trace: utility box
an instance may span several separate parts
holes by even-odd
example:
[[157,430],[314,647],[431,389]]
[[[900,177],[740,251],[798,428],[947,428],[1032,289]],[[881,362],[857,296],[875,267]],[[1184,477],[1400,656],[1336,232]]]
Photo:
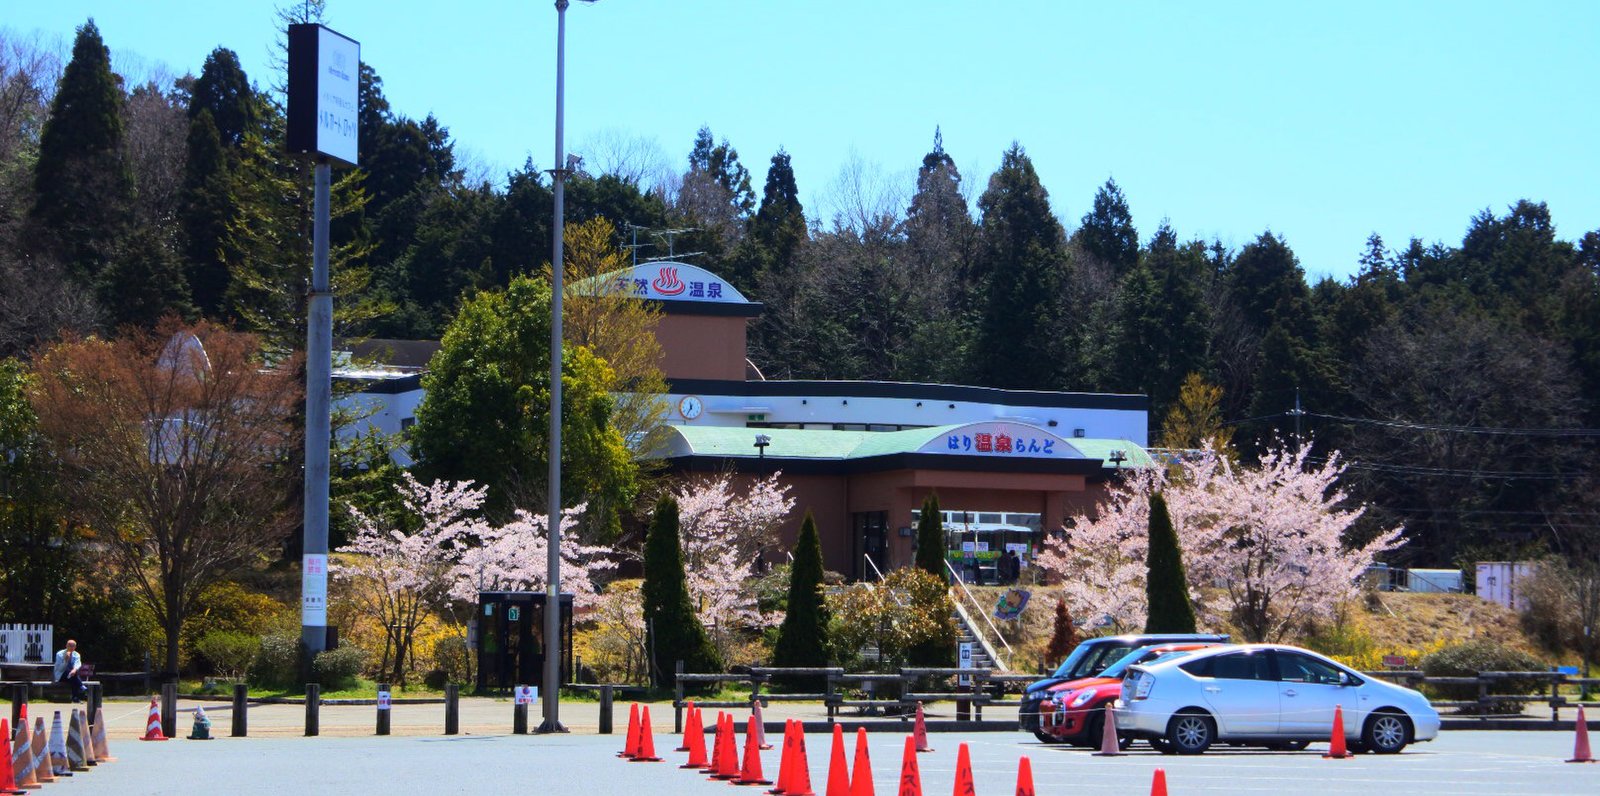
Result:
[[1485,600],[1496,603],[1519,612],[1526,610],[1528,605],[1524,590],[1535,572],[1535,565],[1531,562],[1496,561],[1492,562],[1477,562],[1475,576],[1476,595]]
[[[509,693],[514,686],[541,683],[545,657],[550,651],[544,640],[544,621],[548,594],[538,592],[482,591],[479,596],[475,619],[476,635],[474,647],[479,655],[475,690],[479,693]],[[560,636],[554,652],[561,661],[561,683],[570,682],[572,668],[573,594],[559,594]]]
[[1421,569],[1413,568],[1406,571],[1406,587],[1408,591],[1419,593],[1459,593],[1463,591],[1463,575],[1459,569]]
[[53,643],[53,626],[45,624],[2,624],[0,628],[0,663],[49,663],[53,661],[54,652]]

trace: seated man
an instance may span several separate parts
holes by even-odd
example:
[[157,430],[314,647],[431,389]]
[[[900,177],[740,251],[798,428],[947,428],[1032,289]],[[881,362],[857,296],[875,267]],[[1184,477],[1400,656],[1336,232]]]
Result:
[[56,682],[66,682],[71,688],[72,702],[77,703],[81,701],[84,695],[86,688],[79,675],[82,664],[82,658],[76,651],[76,641],[69,639],[66,643],[65,649],[56,652],[53,671]]

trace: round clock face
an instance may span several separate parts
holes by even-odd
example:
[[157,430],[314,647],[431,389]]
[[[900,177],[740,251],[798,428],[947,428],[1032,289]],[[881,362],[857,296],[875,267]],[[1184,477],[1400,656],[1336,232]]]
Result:
[[703,408],[703,402],[699,398],[692,396],[686,396],[679,401],[678,410],[681,416],[687,420],[693,420],[697,418],[702,414]]

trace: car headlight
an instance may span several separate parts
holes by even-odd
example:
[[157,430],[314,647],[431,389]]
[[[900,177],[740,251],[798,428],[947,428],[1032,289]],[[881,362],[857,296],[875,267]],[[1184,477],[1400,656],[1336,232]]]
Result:
[[1078,693],[1076,697],[1071,700],[1070,705],[1071,708],[1080,708],[1092,700],[1096,693],[1091,689],[1084,689]]
[[1058,704],[1064,704],[1068,698],[1072,695],[1073,691],[1069,690],[1058,692],[1051,696],[1051,699]]

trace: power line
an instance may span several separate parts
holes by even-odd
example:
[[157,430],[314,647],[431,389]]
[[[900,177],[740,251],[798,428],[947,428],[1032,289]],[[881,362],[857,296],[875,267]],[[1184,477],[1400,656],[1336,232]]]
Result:
[[1318,413],[1306,411],[1305,415],[1334,421],[1381,426],[1385,427],[1449,433],[1567,438],[1600,438],[1600,429],[1576,428],[1519,428],[1464,426],[1420,423],[1395,420],[1384,420]]

